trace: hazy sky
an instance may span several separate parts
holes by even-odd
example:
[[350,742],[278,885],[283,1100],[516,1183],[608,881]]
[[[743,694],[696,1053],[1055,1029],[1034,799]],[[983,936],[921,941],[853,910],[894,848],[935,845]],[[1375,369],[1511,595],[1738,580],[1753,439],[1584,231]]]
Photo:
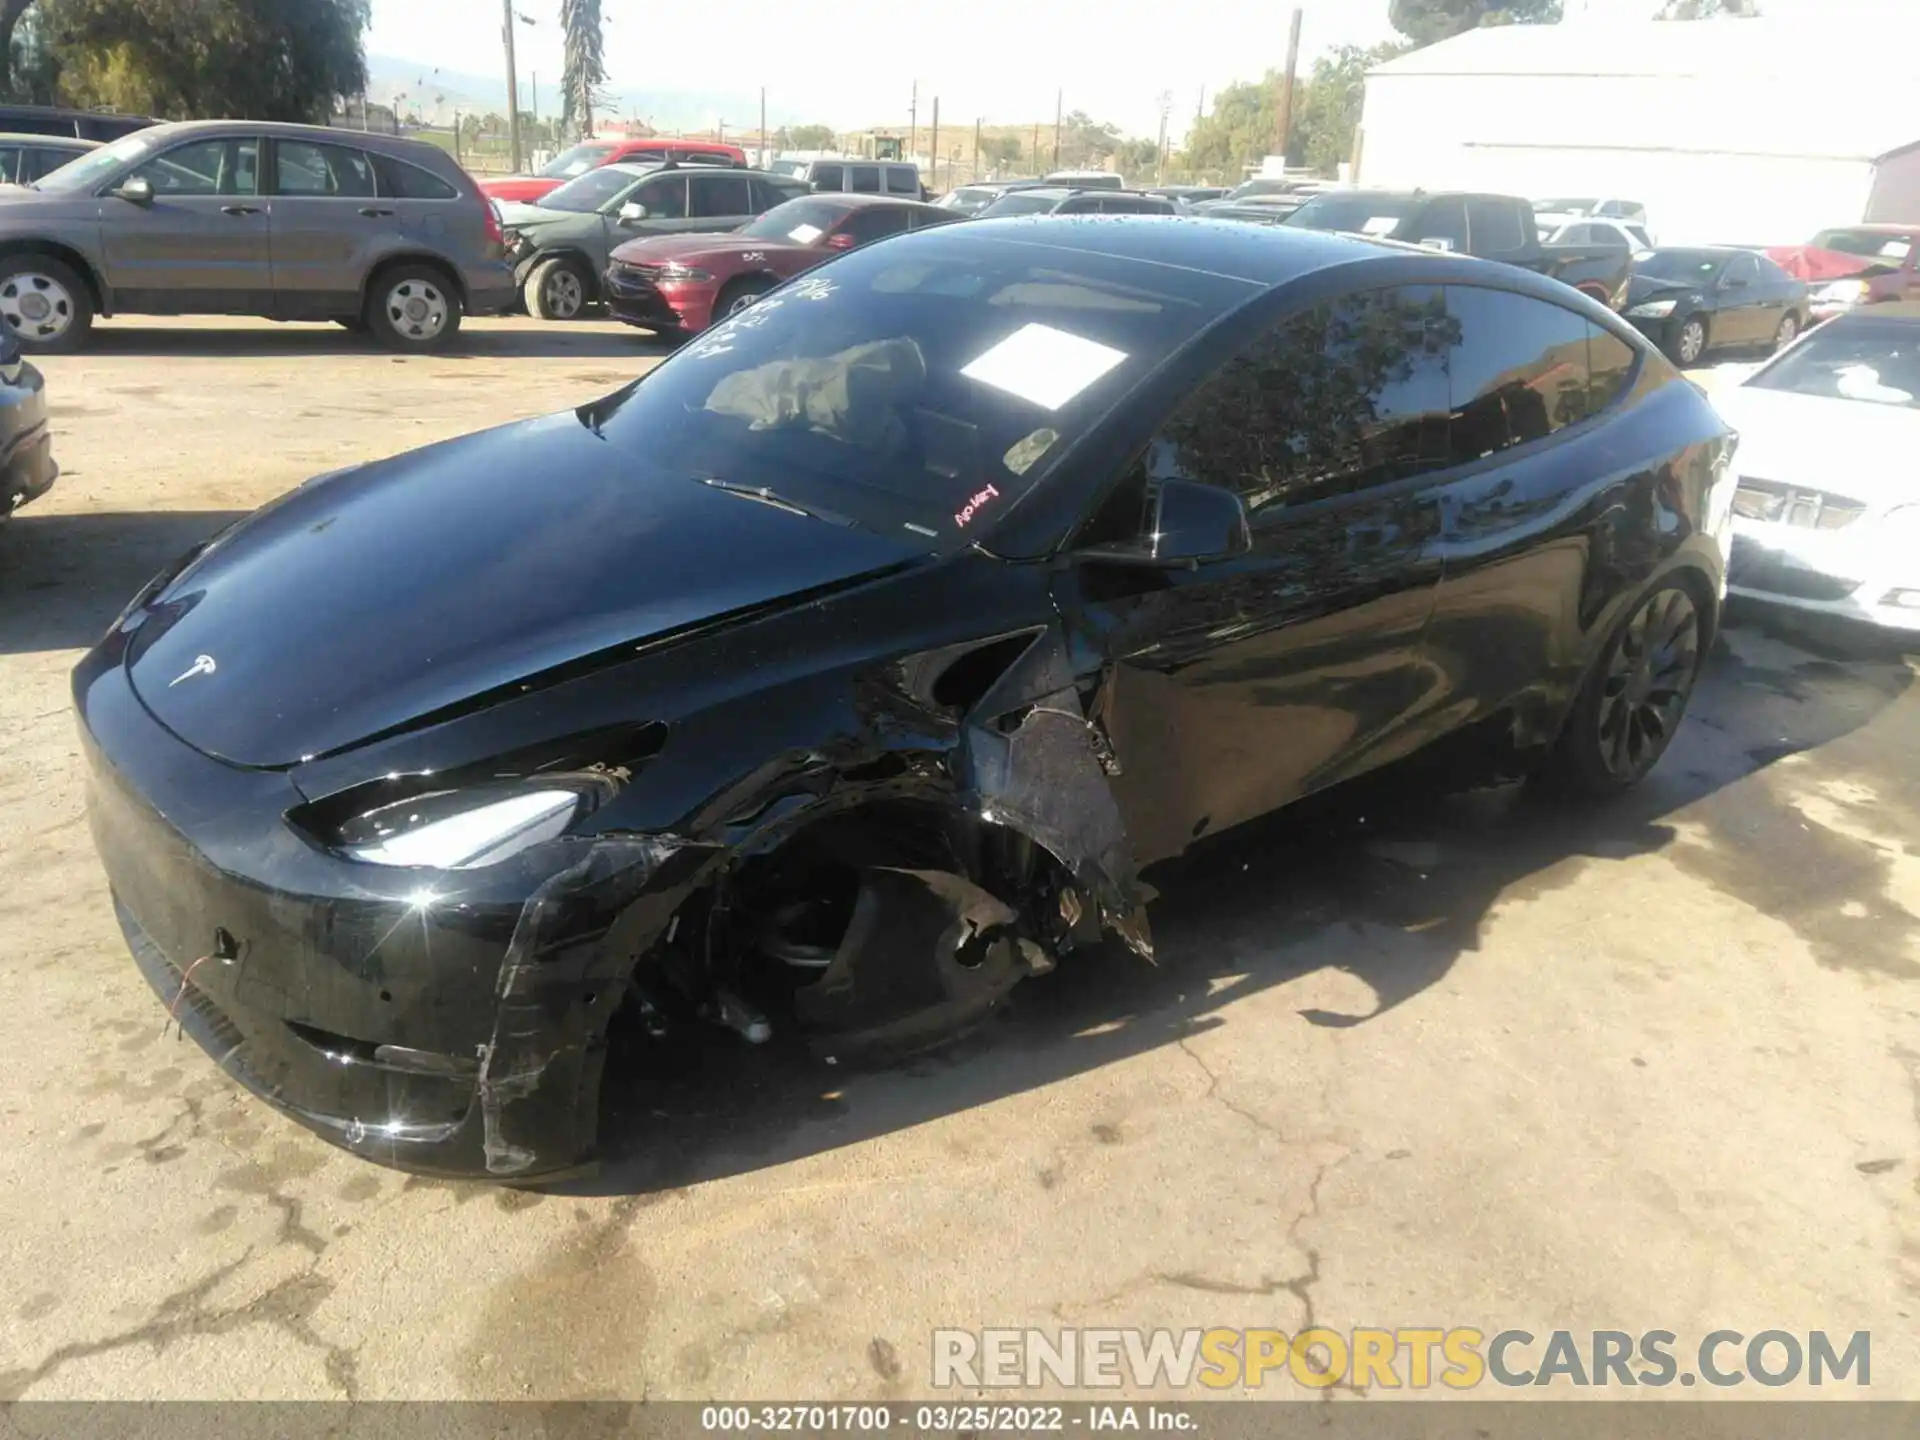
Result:
[[[816,7],[785,0],[733,0],[727,5],[604,0],[609,86],[632,97],[642,116],[648,88],[751,94],[764,84],[781,109],[841,127],[905,122],[911,85],[919,81],[920,124],[927,124],[932,97],[940,96],[943,125],[1051,119],[1056,87],[1065,87],[1065,102],[1140,135],[1154,133],[1160,93],[1171,92],[1172,129],[1182,134],[1204,90],[1256,77],[1284,60],[1288,5],[1229,0],[975,0],[934,6],[910,0],[848,0]],[[483,75],[504,71],[499,0],[374,0],[369,50]],[[1303,59],[1342,43],[1372,44],[1391,37],[1387,0],[1304,0]],[[561,69],[557,0],[515,0],[515,7],[538,23],[516,27],[521,84],[537,72],[546,111]],[[1768,16],[1816,19],[1846,35],[1845,18],[1913,14],[1920,0],[1761,0]],[[1568,0],[1569,13],[1585,8],[1594,23],[1648,19],[1661,0]],[[752,113],[721,116],[731,127],[756,123]]]

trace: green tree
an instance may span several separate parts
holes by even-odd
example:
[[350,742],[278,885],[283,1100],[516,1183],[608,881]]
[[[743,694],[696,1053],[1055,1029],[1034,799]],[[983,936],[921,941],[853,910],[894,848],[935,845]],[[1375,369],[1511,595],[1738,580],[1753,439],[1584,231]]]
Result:
[[562,81],[562,123],[569,127],[581,127],[581,134],[590,125],[596,87],[606,80],[603,53],[604,39],[600,0],[560,0],[560,21],[564,37],[564,57]]
[[324,123],[340,97],[361,92],[367,83],[362,36],[369,22],[370,0],[41,0],[50,51],[59,66],[61,90],[74,103],[180,118],[240,118]]
[[1350,160],[1362,110],[1366,72],[1405,51],[1410,47],[1396,41],[1369,48],[1345,45],[1316,60],[1302,92],[1296,95],[1293,130],[1287,151],[1290,161],[1333,176],[1340,164]]
[[1133,178],[1150,177],[1157,169],[1160,157],[1158,144],[1153,140],[1141,138],[1122,141],[1113,155],[1113,164],[1122,175]]
[[1083,111],[1075,110],[1064,115],[1059,130],[1059,152],[1057,166],[1052,158],[1052,137],[1042,128],[1041,154],[1050,168],[1071,169],[1091,168],[1106,160],[1118,150],[1121,140],[1118,128],[1110,123],[1095,121]]
[[1237,177],[1241,170],[1272,151],[1277,119],[1277,72],[1269,70],[1262,81],[1231,84],[1216,93],[1210,112],[1197,121],[1190,132],[1183,157],[1189,169]]
[[836,133],[831,126],[820,124],[807,124],[793,127],[790,133],[791,148],[799,150],[826,150],[834,147]]
[[1518,23],[1553,23],[1562,19],[1562,0],[1389,0],[1389,20],[1395,29],[1419,45],[1431,44],[1479,27]]

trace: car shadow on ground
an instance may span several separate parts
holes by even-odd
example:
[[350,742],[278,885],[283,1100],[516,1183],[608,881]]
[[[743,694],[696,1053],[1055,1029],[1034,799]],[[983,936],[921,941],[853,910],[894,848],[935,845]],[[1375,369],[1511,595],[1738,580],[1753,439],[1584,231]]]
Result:
[[332,326],[294,325],[265,329],[256,326],[228,328],[100,325],[89,337],[85,353],[96,356],[138,356],[200,358],[294,357],[307,354],[335,358],[346,355],[459,362],[464,359],[658,357],[671,353],[679,342],[643,330],[559,323],[489,329],[483,324],[465,327],[446,349],[415,354],[388,349],[369,337]]
[[[828,1064],[786,1033],[756,1050],[705,1027],[617,1051],[603,1093],[600,1172],[556,1188],[571,1193],[643,1193],[743,1173],[873,1138],[1099,1068],[1234,1023],[1224,1012],[1237,1001],[1323,968],[1340,970],[1366,983],[1374,1004],[1348,1013],[1302,1007],[1305,1022],[1328,1029],[1357,1027],[1418,996],[1476,948],[1492,907],[1578,883],[1604,883],[1606,865],[1669,847],[1679,811],[1710,834],[1711,846],[1686,848],[1683,870],[1792,924],[1824,963],[1890,969],[1901,965],[1912,919],[1884,899],[1885,867],[1812,837],[1797,812],[1743,781],[1792,754],[1826,745],[1865,725],[1903,695],[1914,677],[1904,657],[1847,636],[1795,645],[1758,631],[1723,637],[1704,676],[1691,719],[1655,774],[1636,792],[1599,804],[1551,800],[1522,785],[1459,791],[1402,773],[1367,779],[1212,840],[1150,876],[1163,895],[1152,910],[1159,962],[1152,966],[1111,945],[1067,958],[1053,974],[1026,982],[981,1030],[921,1059],[867,1072]],[[1782,873],[1795,873],[1800,894],[1792,907],[1776,903]]]
[[0,526],[0,655],[87,648],[96,643],[117,614],[147,581],[181,553],[242,517],[246,511],[181,511],[36,514],[29,508]]

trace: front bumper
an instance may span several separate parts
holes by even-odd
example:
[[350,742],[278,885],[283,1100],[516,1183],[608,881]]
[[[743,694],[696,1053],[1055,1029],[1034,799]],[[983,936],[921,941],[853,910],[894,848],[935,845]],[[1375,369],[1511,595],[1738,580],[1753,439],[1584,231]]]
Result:
[[717,286],[677,286],[665,291],[645,275],[629,267],[615,264],[608,269],[602,280],[603,295],[614,318],[648,329],[695,333],[707,327],[710,322]]
[[[1870,516],[1841,531],[1825,532],[1787,525],[1746,520],[1737,520],[1728,571],[1728,594],[1745,600],[1810,613],[1828,615],[1891,630],[1920,632],[1920,575],[1911,565],[1900,569],[1859,542],[1871,536]],[[1850,533],[1856,526],[1861,533],[1857,539]]]
[[89,820],[129,948],[166,1010],[237,1081],[322,1137],[376,1162],[420,1173],[520,1181],[568,1173],[592,1158],[606,1026],[635,951],[609,938],[656,875],[657,851],[636,840],[553,842],[496,867],[451,873],[352,864],[303,839],[283,817],[304,800],[286,775],[233,768],[189,748],[150,718],[118,664],[125,638],[115,634],[81,664],[74,681],[89,783]]
[[1651,342],[1664,352],[1668,349],[1675,316],[1657,318],[1651,317],[1637,317],[1623,314],[1623,318]]
[[17,359],[0,367],[0,521],[4,521],[14,510],[48,492],[60,472],[53,458],[42,375],[33,365]]

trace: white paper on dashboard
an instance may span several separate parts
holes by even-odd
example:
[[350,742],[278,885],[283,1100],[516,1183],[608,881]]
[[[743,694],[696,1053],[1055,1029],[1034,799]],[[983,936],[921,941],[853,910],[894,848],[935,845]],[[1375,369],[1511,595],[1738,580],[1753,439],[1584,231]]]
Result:
[[821,236],[824,232],[821,228],[810,224],[802,224],[789,231],[789,238],[798,243],[805,245],[811,244]]
[[987,350],[961,370],[962,375],[1053,411],[1059,409],[1126,359],[1127,353],[1043,324],[1029,323]]
[[1389,235],[1401,224],[1397,217],[1385,216],[1387,217],[1371,217],[1364,222],[1360,233],[1375,237],[1384,237]]

